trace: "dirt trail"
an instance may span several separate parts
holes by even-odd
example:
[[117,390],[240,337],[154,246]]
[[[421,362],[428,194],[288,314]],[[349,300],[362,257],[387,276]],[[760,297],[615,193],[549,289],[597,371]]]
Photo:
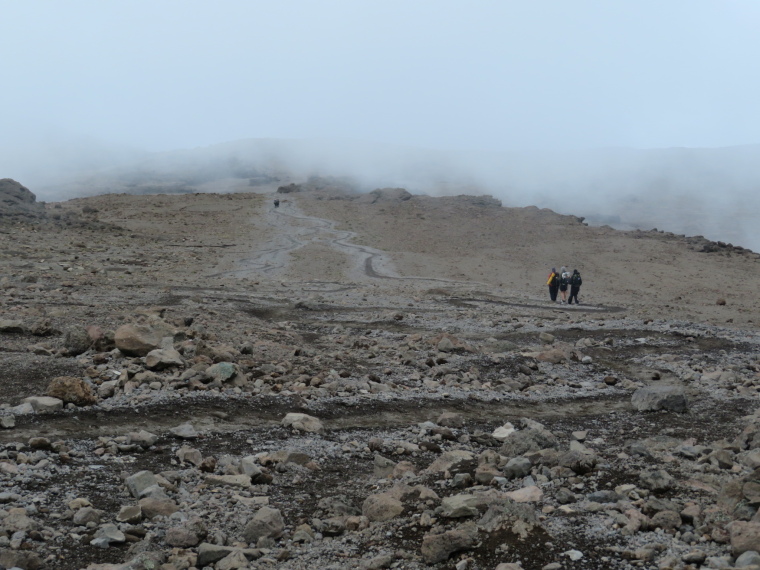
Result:
[[354,244],[349,241],[357,236],[354,232],[335,229],[335,221],[305,215],[293,200],[282,201],[279,208],[268,207],[263,217],[272,237],[251,256],[237,261],[238,268],[212,275],[212,277],[227,276],[243,278],[264,275],[271,278],[278,278],[290,264],[290,254],[310,244],[321,244],[337,250],[349,259],[351,268],[349,278],[356,279],[369,278],[399,278],[392,268],[391,260],[384,252],[371,248]]
[[483,422],[486,417],[494,421],[511,421],[526,416],[537,418],[561,418],[604,414],[631,409],[628,397],[597,397],[566,401],[542,401],[526,399],[482,401],[428,399],[340,402],[336,406],[324,401],[314,409],[305,410],[291,397],[271,397],[231,401],[222,397],[205,397],[196,400],[147,405],[135,408],[110,410],[107,415],[101,410],[83,410],[75,415],[59,413],[42,416],[19,416],[15,430],[0,432],[1,443],[42,435],[49,438],[91,438],[120,435],[141,429],[159,433],[186,421],[191,421],[203,431],[231,432],[249,429],[267,429],[278,426],[285,415],[291,412],[305,412],[320,417],[328,430],[377,429],[398,428],[425,421],[434,421],[444,412],[456,412],[469,422]]

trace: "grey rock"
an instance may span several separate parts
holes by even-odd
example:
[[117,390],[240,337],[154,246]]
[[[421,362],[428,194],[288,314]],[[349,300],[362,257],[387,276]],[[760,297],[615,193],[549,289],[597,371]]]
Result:
[[403,505],[400,500],[387,493],[372,494],[366,498],[362,506],[362,514],[367,517],[370,521],[379,521],[377,522],[387,521],[401,514],[404,509]]
[[225,362],[220,362],[209,367],[205,370],[206,375],[212,379],[223,383],[234,379],[238,374],[238,369],[233,363]]
[[181,548],[187,548],[197,546],[207,534],[205,525],[199,517],[195,517],[180,526],[169,528],[166,532],[165,541],[168,545]]
[[131,356],[145,356],[151,351],[157,349],[161,346],[162,339],[167,336],[173,336],[174,332],[166,323],[160,323],[156,322],[150,325],[140,324],[126,324],[119,327],[115,332],[114,339],[116,347],[125,354]]
[[530,474],[532,468],[532,464],[530,460],[524,457],[516,457],[511,459],[510,459],[502,470],[505,477],[512,478],[524,477]]
[[[178,459],[182,462],[186,462],[196,466],[197,467],[201,465],[203,461],[203,457],[200,451],[194,448],[185,445],[178,450],[176,454]],[[241,463],[242,466],[242,460]]]
[[613,491],[609,490],[601,490],[590,493],[585,497],[588,501],[600,503],[614,503],[621,499],[620,495]]
[[455,412],[451,412],[445,411],[439,415],[436,423],[441,426],[455,428],[462,428],[464,425],[464,417],[460,414]]
[[138,505],[127,505],[121,507],[116,517],[117,522],[124,522],[132,524],[136,524],[142,520],[143,515],[141,507]]
[[23,334],[27,330],[22,321],[16,320],[0,319],[0,333],[12,333]]
[[645,471],[640,473],[639,478],[642,486],[652,491],[659,492],[670,490],[676,486],[676,481],[664,470],[654,470],[652,471]]
[[30,404],[35,412],[39,413],[46,412],[50,412],[62,410],[64,402],[60,399],[47,396],[32,396],[25,399],[21,402]]
[[282,421],[282,425],[285,427],[290,427],[309,433],[324,433],[324,427],[322,423],[318,418],[301,413],[288,413]]
[[180,367],[184,366],[184,361],[180,353],[173,348],[162,348],[152,350],[145,356],[145,364],[148,369],[153,370],[164,370],[173,367]]
[[448,518],[459,518],[479,515],[479,508],[484,508],[487,498],[468,494],[461,494],[444,498],[437,512],[443,517]]
[[380,479],[389,477],[393,472],[396,463],[393,461],[378,454],[375,454],[374,459],[374,468],[373,473],[374,477]]
[[542,344],[553,344],[555,340],[555,336],[549,333],[545,332],[541,332],[540,334],[539,332],[539,339]]
[[349,498],[344,495],[335,495],[337,496],[328,497],[321,499],[318,504],[319,508],[334,516],[353,516],[361,514],[361,510],[354,506]]
[[202,543],[198,548],[198,554],[197,567],[205,567],[215,563],[229,555],[232,552],[241,550],[241,549],[225,546],[208,543]]
[[441,474],[447,472],[453,475],[465,472],[473,472],[477,465],[477,461],[473,453],[465,450],[451,450],[440,455],[425,471],[434,474]]
[[558,445],[558,439],[550,432],[541,426],[539,427],[530,427],[520,430],[514,432],[505,440],[500,449],[500,453],[508,457],[515,457],[531,452],[549,448],[556,448]]
[[122,543],[126,541],[125,534],[118,529],[114,524],[106,524],[101,527],[98,530],[95,534],[95,539],[101,539],[106,540],[108,544],[117,543]]
[[216,570],[235,570],[249,568],[249,563],[247,558],[242,550],[234,550],[218,562],[215,566]]
[[90,522],[100,523],[101,519],[101,515],[99,511],[91,507],[84,507],[75,512],[72,521],[75,525],[85,525]]
[[63,345],[72,356],[76,356],[84,353],[91,347],[92,341],[86,330],[82,328],[71,328],[65,332],[63,340]]
[[42,568],[42,560],[38,554],[32,551],[27,551],[7,549],[2,549],[0,552],[0,567],[12,569],[35,570]]
[[261,537],[271,538],[275,539],[281,537],[284,531],[284,522],[281,514],[279,510],[264,506],[256,512],[254,516],[246,525],[243,531],[243,536],[247,543],[256,543]]
[[199,434],[192,425],[188,422],[180,425],[176,427],[170,429],[169,432],[175,437],[182,439],[194,439],[198,438]]
[[147,489],[158,484],[156,477],[151,471],[143,470],[132,475],[125,480],[125,483],[132,496],[139,499],[144,496]]
[[144,448],[147,448],[155,444],[158,439],[158,436],[149,432],[144,430],[141,430],[137,432],[130,432],[127,436],[128,442],[131,444],[135,444],[139,445]]
[[646,386],[635,391],[632,397],[631,402],[635,409],[642,412],[663,410],[683,413],[687,411],[688,407],[688,403],[683,388],[675,386],[656,386]]
[[575,494],[571,491],[565,487],[560,487],[562,488],[558,489],[555,495],[556,500],[561,504],[568,504],[576,502],[577,498]]
[[170,499],[166,498],[145,497],[138,502],[144,516],[149,520],[159,516],[167,517],[179,510],[178,505]]
[[477,526],[473,523],[468,523],[455,529],[438,534],[430,534],[424,535],[421,550],[424,559],[428,564],[432,564],[445,561],[452,554],[456,552],[470,549],[474,547],[477,541]]
[[755,565],[760,567],[760,554],[756,551],[746,551],[738,557],[734,563],[735,568],[743,568]]
[[[35,410],[31,403],[25,402],[21,404],[13,407],[10,411],[15,415],[23,415],[34,414]],[[61,405],[62,408],[62,402]]]

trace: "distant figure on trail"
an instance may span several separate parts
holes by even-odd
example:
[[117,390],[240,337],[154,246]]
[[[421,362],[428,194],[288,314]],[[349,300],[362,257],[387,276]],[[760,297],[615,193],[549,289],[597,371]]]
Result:
[[556,302],[559,288],[560,275],[556,272],[556,268],[552,268],[548,278],[547,283],[549,290],[550,297],[552,302]]
[[274,199],[274,207],[277,208],[278,208],[280,203],[279,199]]
[[560,274],[559,288],[561,295],[561,304],[566,304],[567,300],[568,290],[571,275],[563,265]]
[[582,283],[582,279],[580,274],[578,270],[574,269],[571,277],[570,278],[570,296],[567,304],[572,304],[573,298],[575,299],[576,304],[580,304],[578,300],[578,294],[580,290]]

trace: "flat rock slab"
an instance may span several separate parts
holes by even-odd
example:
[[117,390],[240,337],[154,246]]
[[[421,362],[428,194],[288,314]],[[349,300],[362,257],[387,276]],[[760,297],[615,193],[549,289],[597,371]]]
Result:
[[631,402],[635,409],[642,412],[663,410],[683,413],[687,411],[688,407],[688,402],[683,388],[675,386],[646,386],[635,391],[632,397]]

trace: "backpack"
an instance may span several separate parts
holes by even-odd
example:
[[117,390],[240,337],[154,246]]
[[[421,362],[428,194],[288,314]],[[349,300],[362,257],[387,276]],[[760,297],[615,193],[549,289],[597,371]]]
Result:
[[570,281],[571,285],[575,286],[579,286],[582,285],[582,279],[580,274],[578,273],[574,273],[571,278]]
[[555,287],[559,285],[559,275],[555,272],[553,272],[549,274],[548,285],[552,287]]

